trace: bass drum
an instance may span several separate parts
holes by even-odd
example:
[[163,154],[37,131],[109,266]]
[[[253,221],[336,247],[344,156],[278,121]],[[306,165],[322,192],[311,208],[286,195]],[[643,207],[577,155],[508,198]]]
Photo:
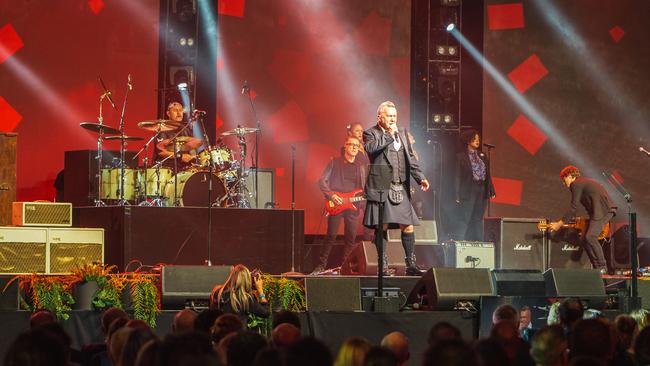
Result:
[[[176,200],[174,194],[175,188],[178,195],[179,206],[208,207],[209,171],[195,169],[191,169],[186,171],[180,172],[169,180],[165,187],[165,196],[169,206],[173,206]],[[227,200],[223,198],[226,196],[226,188],[223,182],[216,173],[213,172],[211,201],[216,204],[215,206],[225,207]]]

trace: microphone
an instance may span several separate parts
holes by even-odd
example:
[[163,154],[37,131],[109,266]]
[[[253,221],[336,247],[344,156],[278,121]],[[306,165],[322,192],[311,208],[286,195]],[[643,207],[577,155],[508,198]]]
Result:
[[245,80],[242,87],[241,92],[242,95],[248,94],[250,88],[249,87],[248,82],[249,81]]
[[465,259],[465,263],[474,262],[479,261],[479,258],[478,257],[468,256]]
[[108,90],[103,81],[101,77],[98,77],[98,79],[104,91],[104,94],[107,98],[110,103],[115,110],[116,108],[115,104],[114,102],[111,96],[112,96],[112,93]]
[[132,75],[130,74],[128,74],[127,81],[128,88],[131,92],[133,89],[133,84]]
[[496,148],[496,146],[492,144],[487,143],[483,143],[483,146],[489,148],[489,149]]
[[639,151],[646,154],[648,156],[650,156],[650,151],[649,151],[642,147],[639,147]]
[[196,109],[193,111],[193,115],[196,116],[203,116],[207,114],[207,112],[203,110],[200,110]]

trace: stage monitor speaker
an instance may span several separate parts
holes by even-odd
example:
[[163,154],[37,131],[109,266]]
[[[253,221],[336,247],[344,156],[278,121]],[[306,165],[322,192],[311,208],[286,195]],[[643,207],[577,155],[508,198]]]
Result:
[[14,280],[7,288],[7,284],[13,279],[13,276],[0,276],[0,310],[6,310],[15,311],[20,309],[20,297],[19,280]]
[[527,296],[531,297],[542,296],[540,297],[546,296],[546,288],[543,274],[539,271],[535,270],[494,270],[492,273],[496,294],[500,296]]
[[161,288],[163,309],[167,310],[172,309],[181,309],[188,305],[192,307],[205,307],[209,306],[209,297],[215,285],[223,284],[226,280],[233,266],[178,265],[162,266],[162,283]]
[[87,265],[104,262],[104,228],[48,228],[48,250],[49,254],[48,269],[48,274],[57,274],[70,273],[73,269]]
[[[258,172],[258,198],[259,207],[257,207],[255,197],[250,198],[249,201],[252,208],[274,208],[276,204],[275,201],[275,184],[274,169],[261,168],[257,170]],[[246,184],[248,191],[252,193],[255,192],[255,182],[254,178],[255,174],[255,169],[251,167]]]
[[[420,220],[420,225],[414,226],[416,243],[417,245],[436,244],[438,243],[437,226],[435,220]],[[398,229],[394,229],[392,230],[388,230],[388,241],[401,241],[401,231]]]
[[450,241],[442,243],[445,267],[458,268],[484,268],[493,269],[495,264],[494,257],[495,257],[494,248],[494,244],[490,242],[460,241]]
[[359,278],[335,278],[313,277],[305,277],[306,305],[308,311],[361,311],[361,297],[360,282]]
[[599,271],[595,269],[585,270],[587,269],[575,269],[551,268],[544,272],[543,276],[545,281],[547,296],[558,297],[605,296],[605,288]]
[[543,266],[542,255],[545,241],[544,234],[537,229],[539,219],[521,218],[486,218],[484,221],[484,240],[495,243],[496,257],[496,268],[503,269],[529,269],[543,271]]
[[[356,246],[345,260],[341,266],[341,274],[346,275],[365,275],[376,276],[378,263],[376,247],[373,242],[363,241]],[[443,265],[443,259],[442,246],[438,245],[414,245],[417,266],[427,268]],[[396,275],[405,276],[405,262],[404,251],[401,242],[389,241],[386,248],[388,259],[388,267],[394,270]]]
[[[615,230],[610,239],[603,244],[603,249],[609,269],[613,272],[630,269],[630,235],[629,224],[625,223],[624,225],[621,225]],[[640,241],[637,240],[637,248]],[[613,229],[615,225],[611,225]]]
[[47,243],[48,233],[46,228],[5,227],[0,227],[0,273],[5,274],[18,274],[47,273]]
[[16,199],[16,184],[17,180],[16,169],[16,159],[17,143],[18,133],[0,132],[0,226],[6,225],[10,225],[12,220],[11,205]]
[[15,226],[41,226],[68,227],[72,226],[72,203],[46,202],[13,202],[12,209],[12,224]]
[[415,303],[419,303],[429,310],[460,309],[469,309],[473,306],[478,309],[478,301],[481,296],[494,296],[494,289],[489,269],[485,268],[431,268],[425,273],[414,287],[408,297],[407,303],[411,304]]

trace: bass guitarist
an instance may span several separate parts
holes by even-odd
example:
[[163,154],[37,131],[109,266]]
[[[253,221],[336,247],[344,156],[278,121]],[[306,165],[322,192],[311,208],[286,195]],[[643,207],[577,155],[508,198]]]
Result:
[[[323,172],[319,181],[319,186],[325,197],[331,205],[344,207],[349,204],[349,199],[342,194],[358,191],[361,195],[367,175],[367,165],[360,159],[356,159],[362,143],[355,137],[346,137],[342,156],[332,159]],[[320,251],[320,262],[311,273],[314,274],[322,273],[327,265],[330,252],[342,220],[344,221],[344,248],[343,261],[348,256],[354,247],[357,230],[358,217],[361,210],[353,203],[349,208],[338,214],[328,216],[328,226],[326,239]]]
[[603,251],[598,239],[606,224],[615,216],[617,207],[612,202],[605,190],[598,182],[581,176],[579,169],[574,166],[566,166],[560,173],[560,177],[566,187],[570,190],[572,195],[570,210],[559,220],[550,224],[549,227],[552,231],[557,231],[567,222],[576,216],[576,212],[579,204],[585,208],[589,216],[588,228],[582,237],[582,244],[594,268],[605,274],[607,269]]

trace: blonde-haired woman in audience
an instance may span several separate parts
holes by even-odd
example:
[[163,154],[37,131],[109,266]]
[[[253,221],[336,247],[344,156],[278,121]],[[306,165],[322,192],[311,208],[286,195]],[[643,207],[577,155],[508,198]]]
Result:
[[[269,317],[269,312],[267,300],[263,290],[263,281],[260,275],[256,275],[253,280],[250,271],[242,263],[234,266],[224,284],[215,286],[211,295],[211,306],[215,307],[225,313],[233,313],[239,315],[246,325],[248,315],[251,314],[262,317]],[[255,287],[256,292],[253,292],[253,284]]]
[[350,337],[340,347],[334,366],[363,366],[366,354],[371,347],[371,345],[369,341],[362,337]]
[[629,314],[636,322],[638,326],[638,330],[639,332],[648,325],[649,321],[650,313],[648,310],[643,309],[639,309],[633,311]]

